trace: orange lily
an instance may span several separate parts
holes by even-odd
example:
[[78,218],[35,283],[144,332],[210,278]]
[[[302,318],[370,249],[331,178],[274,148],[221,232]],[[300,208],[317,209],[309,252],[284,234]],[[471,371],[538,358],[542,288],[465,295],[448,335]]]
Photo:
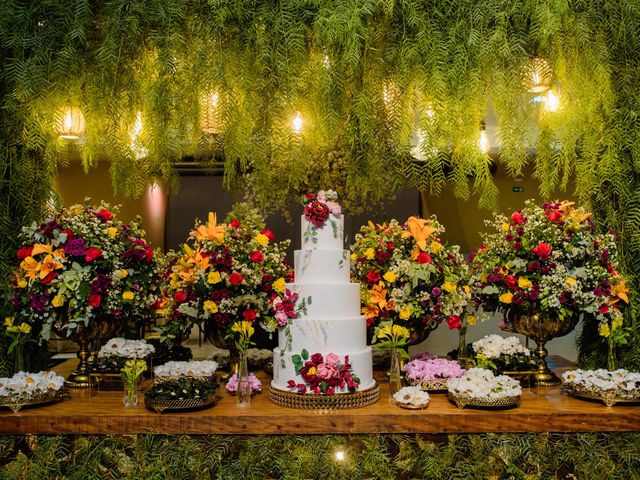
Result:
[[369,320],[374,319],[378,316],[379,310],[376,305],[365,305],[362,309],[362,313],[368,321]]
[[41,268],[41,264],[32,257],[28,256],[20,263],[20,267],[25,271],[25,276],[31,281],[36,279]]
[[616,284],[611,286],[611,293],[612,297],[617,297],[610,303],[616,303],[619,299],[623,300],[627,305],[629,302],[628,295],[629,289],[626,285],[624,279],[620,279]]
[[384,284],[385,283],[381,282],[377,285],[373,286],[369,293],[370,294],[368,304],[371,305],[377,305],[380,309],[384,309],[387,305],[386,295],[387,293],[386,289],[384,289]]
[[224,224],[217,225],[216,213],[209,212],[208,217],[208,223],[205,225],[200,225],[195,231],[196,240],[200,241],[205,240],[209,240],[214,241],[218,243],[224,243],[224,233],[226,229],[226,225]]
[[410,216],[406,223],[408,230],[403,232],[402,237],[403,238],[413,237],[421,251],[425,251],[427,246],[427,240],[436,230],[434,227],[430,226],[428,220],[412,216]]
[[44,279],[50,273],[57,269],[63,268],[63,264],[59,263],[54,259],[53,255],[49,254],[45,258],[42,262],[39,273],[40,279]]
[[35,256],[42,253],[46,253],[48,254],[52,253],[52,245],[48,244],[35,244],[32,251],[31,256]]
[[204,270],[208,268],[210,260],[210,256],[203,256],[199,248],[194,250],[185,244],[183,247],[185,254],[185,260],[187,265],[191,265],[195,266],[198,270]]

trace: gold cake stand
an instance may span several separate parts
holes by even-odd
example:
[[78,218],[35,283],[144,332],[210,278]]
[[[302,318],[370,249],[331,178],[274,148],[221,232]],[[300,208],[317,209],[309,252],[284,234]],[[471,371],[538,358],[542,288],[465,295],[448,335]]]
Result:
[[333,410],[359,408],[367,406],[376,403],[380,397],[380,387],[376,384],[368,389],[351,393],[327,395],[301,394],[296,392],[283,391],[270,386],[269,393],[269,398],[271,402],[279,406],[291,408],[311,410]]

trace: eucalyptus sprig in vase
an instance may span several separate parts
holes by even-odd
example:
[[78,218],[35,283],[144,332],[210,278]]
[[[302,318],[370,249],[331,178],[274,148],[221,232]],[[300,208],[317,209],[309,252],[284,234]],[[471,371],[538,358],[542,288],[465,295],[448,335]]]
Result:
[[147,369],[147,363],[141,359],[130,359],[132,360],[127,360],[121,372],[121,377],[122,377],[125,389],[125,394],[123,398],[123,403],[126,408],[136,407],[138,404],[138,397],[137,390],[139,381],[142,375]]
[[394,323],[390,320],[381,322],[376,327],[373,342],[377,349],[389,349],[391,358],[389,376],[389,397],[393,402],[393,395],[402,388],[401,359],[410,359],[406,349],[410,336],[410,331],[405,327]]
[[247,356],[247,350],[252,345],[251,338],[255,331],[251,322],[243,320],[234,323],[231,328],[231,335],[239,352],[237,378],[237,407],[249,407],[251,402],[251,382],[249,376]]

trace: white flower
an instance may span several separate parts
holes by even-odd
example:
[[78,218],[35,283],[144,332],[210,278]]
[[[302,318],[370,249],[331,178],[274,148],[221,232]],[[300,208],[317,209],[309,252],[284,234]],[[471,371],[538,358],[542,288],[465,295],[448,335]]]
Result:
[[126,358],[144,358],[155,352],[155,348],[144,340],[132,340],[121,338],[114,338],[106,342],[106,343],[97,354],[99,358],[114,356]]
[[608,391],[616,391],[624,398],[640,398],[640,373],[632,372],[622,369],[614,371],[610,371],[602,369],[594,370],[585,370],[578,369],[565,372],[562,376],[563,381],[570,391],[573,389],[598,395]]
[[19,372],[10,378],[0,378],[0,401],[20,400],[25,401],[42,394],[58,391],[64,385],[64,378],[50,371],[45,372],[33,373]]
[[489,359],[499,358],[502,355],[513,355],[522,353],[528,356],[530,353],[529,349],[522,345],[517,337],[513,336],[504,338],[496,334],[486,336],[472,344],[474,350],[477,354],[481,353]]
[[417,406],[421,406],[425,405],[429,402],[430,398],[428,393],[423,391],[417,386],[408,386],[404,387],[394,394],[393,397],[398,403]]
[[447,380],[447,386],[449,391],[455,394],[476,398],[495,399],[507,397],[520,396],[522,391],[519,382],[510,377],[504,375],[496,376],[489,370],[478,368],[471,368],[466,374],[461,377]]
[[183,361],[179,362],[175,361],[168,362],[155,368],[154,371],[156,376],[161,377],[178,377],[182,376],[197,377],[208,377],[214,374],[218,367],[218,362],[207,360],[205,361]]

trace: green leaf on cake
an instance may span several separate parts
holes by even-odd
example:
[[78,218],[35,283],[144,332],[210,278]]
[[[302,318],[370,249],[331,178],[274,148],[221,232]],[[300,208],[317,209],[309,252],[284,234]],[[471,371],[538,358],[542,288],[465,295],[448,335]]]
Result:
[[309,359],[309,354],[307,350],[305,349],[304,348],[301,352],[301,356],[304,361],[305,359],[305,361]]

